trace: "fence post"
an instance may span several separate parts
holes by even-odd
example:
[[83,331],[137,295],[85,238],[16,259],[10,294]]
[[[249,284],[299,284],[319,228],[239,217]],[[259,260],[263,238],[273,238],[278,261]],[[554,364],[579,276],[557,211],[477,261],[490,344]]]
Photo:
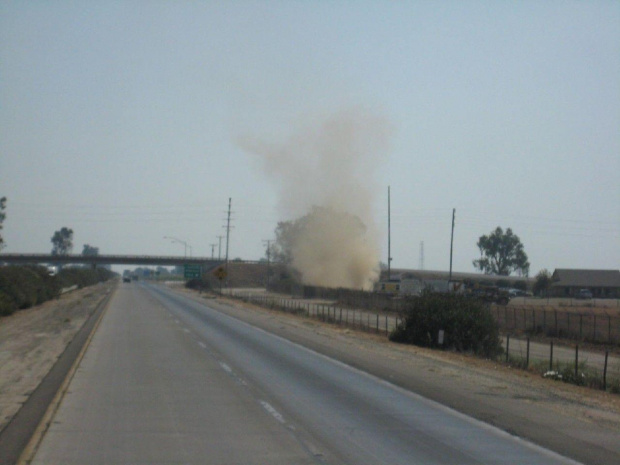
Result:
[[530,339],[528,336],[527,340],[526,353],[526,370],[529,366],[530,346]]
[[510,335],[507,335],[506,344],[506,363],[508,362],[509,358],[509,351]]
[[549,371],[553,371],[553,339],[550,343],[550,356]]
[[609,352],[610,351],[606,350],[605,355],[604,365],[603,378],[603,390],[606,391],[606,378],[607,374],[608,358]]
[[612,341],[611,334],[611,317],[612,316],[608,315],[608,342],[610,345]]
[[580,340],[583,340],[583,314],[580,313],[580,323],[579,336]]

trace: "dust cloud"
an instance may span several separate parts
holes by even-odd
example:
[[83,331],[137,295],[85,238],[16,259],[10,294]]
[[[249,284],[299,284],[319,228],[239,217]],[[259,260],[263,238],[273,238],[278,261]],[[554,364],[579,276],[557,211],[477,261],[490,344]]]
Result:
[[322,118],[316,118],[302,125],[283,142],[276,143],[253,137],[241,137],[238,142],[243,149],[259,156],[266,173],[278,186],[281,213],[291,219],[304,217],[303,228],[297,228],[295,236],[289,242],[291,264],[300,273],[305,284],[322,286],[370,289],[378,276],[380,256],[379,235],[374,209],[376,199],[383,191],[377,185],[376,179],[382,163],[387,157],[391,128],[385,119],[360,107],[346,109]]

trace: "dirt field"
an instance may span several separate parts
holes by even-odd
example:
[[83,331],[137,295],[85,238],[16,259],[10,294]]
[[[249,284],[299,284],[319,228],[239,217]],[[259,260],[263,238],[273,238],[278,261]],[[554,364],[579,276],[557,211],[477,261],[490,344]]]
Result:
[[602,315],[616,316],[620,316],[620,299],[602,299],[582,300],[566,298],[548,298],[550,299],[527,297],[514,297],[508,304],[509,307],[515,306],[518,307],[534,307],[552,311],[554,310],[575,313],[594,313]]

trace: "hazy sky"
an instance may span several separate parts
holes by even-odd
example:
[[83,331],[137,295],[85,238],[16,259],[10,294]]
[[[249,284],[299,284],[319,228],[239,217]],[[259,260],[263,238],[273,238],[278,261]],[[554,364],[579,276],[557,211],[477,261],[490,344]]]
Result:
[[74,230],[75,253],[86,243],[112,254],[184,254],[184,245],[163,239],[167,235],[188,242],[194,255],[209,256],[224,229],[228,199],[232,198],[231,258],[257,259],[264,255],[264,240],[273,238],[277,221],[290,218],[282,185],[315,183],[301,171],[297,180],[275,181],[266,162],[238,141],[249,138],[289,149],[301,134],[341,112],[363,112],[389,126],[388,143],[378,149],[367,185],[372,187],[374,214],[381,233],[382,261],[387,257],[387,186],[391,185],[392,267],[418,268],[423,240],[425,269],[448,270],[452,208],[456,208],[454,270],[473,271],[472,260],[479,257],[476,240],[497,226],[510,227],[522,240],[534,274],[542,268],[620,268],[620,2],[616,1],[96,1],[0,1],[0,195],[8,198],[3,234],[7,252],[50,252],[53,232],[66,225]]

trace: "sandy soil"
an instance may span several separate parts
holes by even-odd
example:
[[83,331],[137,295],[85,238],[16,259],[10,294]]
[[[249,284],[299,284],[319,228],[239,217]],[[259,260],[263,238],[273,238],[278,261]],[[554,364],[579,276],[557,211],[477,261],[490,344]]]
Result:
[[65,294],[60,298],[29,309],[19,311],[10,316],[0,318],[0,431],[6,425],[49,371],[69,343],[108,292],[114,287],[116,283],[106,283]]

